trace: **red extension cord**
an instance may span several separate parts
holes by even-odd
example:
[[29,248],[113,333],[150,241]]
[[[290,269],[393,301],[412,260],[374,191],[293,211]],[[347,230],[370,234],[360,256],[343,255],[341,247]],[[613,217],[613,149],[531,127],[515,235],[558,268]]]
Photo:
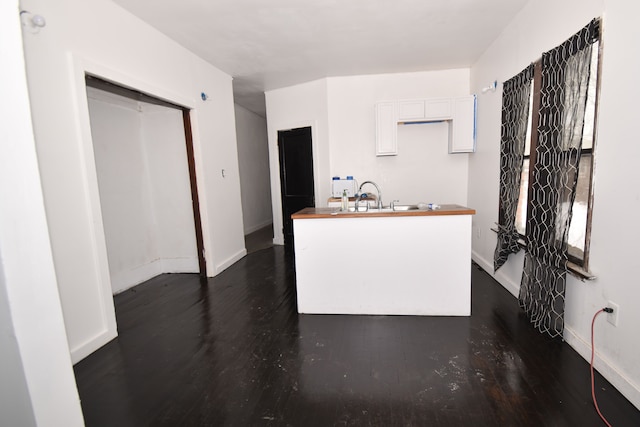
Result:
[[611,425],[603,415],[600,410],[598,406],[595,394],[594,377],[594,357],[595,353],[594,338],[594,329],[595,321],[598,315],[605,311],[604,309],[600,309],[600,310],[596,312],[593,318],[591,326],[591,360],[590,364],[591,380],[591,385],[592,399],[597,412],[600,417],[608,427],[611,427]]

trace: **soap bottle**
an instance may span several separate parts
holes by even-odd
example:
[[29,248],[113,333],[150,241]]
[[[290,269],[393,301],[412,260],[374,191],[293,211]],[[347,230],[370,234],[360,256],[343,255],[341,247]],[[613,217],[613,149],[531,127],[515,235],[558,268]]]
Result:
[[343,211],[347,211],[348,209],[349,199],[346,192],[346,188],[345,190],[343,190],[341,201],[341,210]]

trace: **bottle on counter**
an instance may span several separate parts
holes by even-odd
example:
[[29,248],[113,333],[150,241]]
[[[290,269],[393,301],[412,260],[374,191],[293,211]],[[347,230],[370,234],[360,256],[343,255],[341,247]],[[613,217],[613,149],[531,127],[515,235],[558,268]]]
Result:
[[341,210],[343,211],[347,211],[348,209],[349,203],[349,199],[347,195],[346,189],[344,190],[343,191],[341,201]]

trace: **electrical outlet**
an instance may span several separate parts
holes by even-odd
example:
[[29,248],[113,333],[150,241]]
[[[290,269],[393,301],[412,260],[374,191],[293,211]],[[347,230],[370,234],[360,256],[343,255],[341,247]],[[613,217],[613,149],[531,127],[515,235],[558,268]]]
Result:
[[619,305],[611,301],[608,301],[607,306],[613,309],[613,313],[607,313],[607,321],[614,326],[617,326],[618,322],[619,314]]

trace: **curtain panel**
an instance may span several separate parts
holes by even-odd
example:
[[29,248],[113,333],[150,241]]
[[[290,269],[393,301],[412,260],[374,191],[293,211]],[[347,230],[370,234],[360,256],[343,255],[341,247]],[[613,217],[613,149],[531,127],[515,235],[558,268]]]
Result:
[[535,327],[553,337],[562,336],[564,328],[564,311],[567,264],[567,239],[578,174],[591,62],[592,44],[600,38],[600,21],[595,19],[576,34],[556,48],[543,54],[540,96],[540,118],[538,128],[538,143],[536,149],[536,162],[533,168],[531,188],[530,213],[527,219],[525,261],[518,301]]
[[498,270],[507,260],[508,256],[519,251],[520,247],[518,241],[520,237],[516,227],[516,217],[526,141],[531,87],[531,82],[533,78],[534,66],[531,64],[515,76],[503,83],[501,140],[500,145],[500,175],[498,225],[497,242],[494,254],[494,271]]

